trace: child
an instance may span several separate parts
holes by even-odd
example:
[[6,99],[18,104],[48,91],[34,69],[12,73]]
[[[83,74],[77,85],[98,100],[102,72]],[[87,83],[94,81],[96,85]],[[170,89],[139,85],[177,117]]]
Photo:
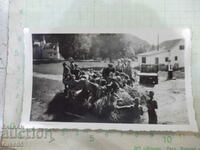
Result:
[[154,99],[153,101],[154,93],[153,91],[150,91],[149,94],[150,99],[147,101],[148,114],[149,118],[149,124],[157,124],[157,115],[155,109],[157,109],[158,108],[157,103]]

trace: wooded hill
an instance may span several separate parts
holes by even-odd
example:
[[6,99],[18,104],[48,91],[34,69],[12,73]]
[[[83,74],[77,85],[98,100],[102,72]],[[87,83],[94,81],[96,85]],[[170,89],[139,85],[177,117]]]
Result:
[[33,34],[33,44],[35,41],[40,42],[44,41],[47,43],[58,43],[59,45],[61,55],[66,59],[70,57],[72,57],[75,59],[95,59],[99,58],[106,59],[106,58],[115,59],[123,57],[127,57],[133,59],[135,58],[137,54],[145,52],[150,50],[152,46],[146,41],[139,38],[130,34]]

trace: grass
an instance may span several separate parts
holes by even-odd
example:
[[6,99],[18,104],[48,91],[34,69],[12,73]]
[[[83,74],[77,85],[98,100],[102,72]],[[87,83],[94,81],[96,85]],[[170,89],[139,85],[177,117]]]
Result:
[[37,78],[33,77],[33,91],[32,96],[33,98],[37,98],[37,97],[41,99],[49,99],[53,98],[54,95],[61,90],[63,90],[64,86],[63,86],[62,82],[57,81],[53,80],[45,79],[41,78]]
[[33,72],[41,73],[46,74],[48,74],[61,75],[63,71],[62,63],[52,63],[48,64],[34,64],[33,67]]
[[31,120],[36,120],[34,121],[43,120],[43,113],[47,110],[47,106],[50,101],[52,100],[56,93],[60,91],[64,88],[61,82],[53,80],[46,79],[42,79],[33,77],[33,89],[32,98],[31,115]]

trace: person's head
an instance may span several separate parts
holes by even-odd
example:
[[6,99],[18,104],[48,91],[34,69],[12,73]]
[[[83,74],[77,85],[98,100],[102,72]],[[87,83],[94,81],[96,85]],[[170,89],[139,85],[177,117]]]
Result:
[[72,74],[71,76],[74,81],[76,78],[76,76]]
[[94,71],[91,67],[91,69],[89,69],[89,71],[91,74],[95,72]]
[[120,76],[116,76],[116,80],[120,83],[122,82],[122,78]]
[[82,80],[87,80],[87,76],[85,75],[81,75],[80,78]]
[[97,77],[101,77],[101,75],[97,70],[95,73]]
[[67,65],[65,61],[63,64],[63,68],[64,67]]
[[152,100],[154,96],[154,92],[153,91],[149,91],[149,96],[151,100]]
[[96,78],[95,80],[95,84],[96,82],[99,86],[101,80],[99,79],[101,78]]
[[108,68],[113,68],[113,64],[109,63],[111,64],[108,64]]
[[131,64],[131,59],[128,59],[127,61],[127,65],[130,66]]
[[124,78],[126,74],[123,72],[122,73],[121,71],[120,76]]
[[77,69],[78,68],[78,64],[74,64],[75,68]]
[[128,80],[129,80],[129,77],[126,73],[125,75],[125,79]]
[[120,74],[119,71],[116,71],[115,74],[117,76],[121,75]]
[[127,81],[127,85],[132,86],[133,85],[132,80],[128,79]]
[[105,79],[101,79],[100,84],[100,86],[105,86],[106,84],[106,80]]
[[70,63],[74,62],[74,59],[71,57],[68,59]]
[[93,77],[92,79],[91,77],[90,82],[95,83],[95,79]]
[[85,73],[86,72],[82,71],[81,70],[80,75],[85,75]]
[[118,59],[117,62],[119,66],[121,63],[121,59]]
[[138,106],[139,104],[139,97],[137,97],[133,100],[135,101],[135,105]]
[[92,76],[93,79],[96,79],[97,77],[96,73],[95,75],[94,73]]
[[109,73],[109,78],[113,79],[114,77],[114,73],[112,72]]

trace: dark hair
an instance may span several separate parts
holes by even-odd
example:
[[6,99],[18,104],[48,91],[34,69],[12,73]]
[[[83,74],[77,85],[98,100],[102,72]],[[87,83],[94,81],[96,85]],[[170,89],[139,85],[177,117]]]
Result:
[[125,77],[126,74],[123,72],[121,72],[120,75],[121,76]]
[[65,63],[64,61],[63,66],[66,66],[66,62]]
[[126,73],[125,75],[125,79],[128,80],[129,80],[129,77]]
[[113,67],[113,64],[109,63],[108,65],[109,67]]
[[95,83],[95,79],[91,78],[93,79],[90,79],[90,82]]
[[85,75],[85,72],[81,71],[80,74],[81,75]]
[[120,74],[119,71],[116,71],[115,74],[117,76],[121,75]]
[[132,83],[132,82],[129,78],[127,81],[127,85],[131,85]]
[[84,75],[81,75],[80,78],[82,79],[86,79],[88,78]]
[[139,98],[137,97],[134,99],[135,103],[139,104]]
[[97,76],[98,75],[94,74],[93,73],[92,78],[96,79],[94,78],[97,78]]
[[154,95],[154,92],[153,91],[149,91],[149,95],[152,99]]
[[106,80],[102,79],[101,78],[100,85],[101,86],[105,86],[106,84]]

